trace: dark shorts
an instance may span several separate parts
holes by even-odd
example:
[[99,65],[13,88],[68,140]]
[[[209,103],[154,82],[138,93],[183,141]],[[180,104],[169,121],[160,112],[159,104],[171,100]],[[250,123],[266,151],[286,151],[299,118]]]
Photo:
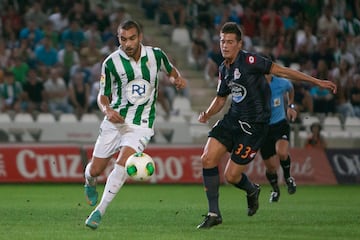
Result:
[[277,141],[281,139],[289,141],[290,133],[290,127],[289,123],[285,120],[283,120],[279,122],[271,125],[269,125],[269,130],[267,135],[263,146],[260,150],[263,159],[267,159],[271,157],[276,154],[276,152],[275,145]]
[[226,147],[227,151],[231,153],[231,160],[238,164],[243,165],[247,164],[254,159],[257,152],[261,147],[265,139],[266,134],[268,129],[268,124],[256,123],[243,124],[242,126],[238,123],[230,124],[223,120],[221,120],[213,127],[208,136],[216,139]]

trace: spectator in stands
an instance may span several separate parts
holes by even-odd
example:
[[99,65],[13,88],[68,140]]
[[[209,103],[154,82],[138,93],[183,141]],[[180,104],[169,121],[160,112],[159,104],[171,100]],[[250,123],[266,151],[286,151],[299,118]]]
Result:
[[80,49],[84,41],[86,40],[84,31],[82,29],[79,24],[77,20],[71,20],[68,28],[67,28],[62,32],[61,37],[61,43],[63,44],[67,41],[71,41],[73,45],[76,50]]
[[24,92],[23,97],[25,105],[24,106],[25,111],[32,113],[35,111],[42,112],[46,112],[48,111],[48,107],[46,101],[46,94],[45,92],[43,80],[39,77],[37,72],[36,69],[29,69],[27,76],[26,82],[24,83],[23,88]]
[[16,81],[21,83],[21,85],[24,85],[26,81],[30,67],[29,66],[24,59],[18,56],[14,56],[11,60],[10,71],[12,71],[15,77],[15,79]]
[[309,23],[305,23],[302,29],[298,29],[296,33],[295,46],[295,52],[298,53],[302,53],[308,55],[309,55],[316,49],[318,41],[316,36],[313,32],[313,28],[312,27]]
[[0,69],[8,68],[10,64],[11,50],[7,48],[6,47],[6,43],[4,39],[0,37]]
[[57,58],[58,53],[56,49],[52,46],[52,41],[50,36],[45,36],[41,41],[41,43],[35,49],[35,56],[37,63],[38,64],[42,64],[46,66],[47,67],[51,67],[58,63],[58,56]]
[[217,85],[219,76],[218,68],[220,65],[224,60],[224,59],[221,53],[220,46],[220,42],[218,37],[213,37],[210,51],[208,51],[208,55],[206,64],[204,72],[205,76],[205,79],[210,87]]
[[43,38],[44,36],[44,34],[42,30],[36,23],[33,19],[31,19],[26,22],[26,27],[23,27],[20,32],[19,35],[20,40],[24,39],[28,39],[30,48],[32,49],[36,49],[35,48]]
[[[335,111],[335,101],[333,93],[327,89],[324,89],[317,86],[312,86],[310,89],[310,93],[313,99],[314,108],[314,112],[319,113],[334,113]],[[317,68],[314,77],[321,79],[329,79],[329,71],[327,66],[325,60],[319,60]]]
[[36,67],[37,61],[36,63],[36,59],[35,52],[34,51],[29,44],[29,40],[27,39],[21,39],[19,43],[19,45],[12,49],[14,58],[18,57],[19,58],[30,67]]
[[352,84],[352,78],[353,72],[351,68],[351,64],[349,63],[347,59],[343,58],[340,62],[339,66],[333,69],[331,73],[331,78],[337,86],[338,91],[335,95],[335,102],[336,104],[335,109],[338,114],[340,114],[341,119],[343,120],[347,117],[351,117],[355,116],[354,110],[352,105],[350,101],[350,88]]
[[70,80],[70,71],[73,65],[78,65],[80,61],[79,59],[79,55],[78,53],[74,48],[72,41],[69,40],[65,42],[65,46],[63,49],[59,50],[57,55],[58,61],[58,62],[63,69],[63,77],[65,81],[65,82],[67,86]]
[[58,67],[51,67],[49,71],[50,71],[49,78],[45,81],[44,86],[45,91],[47,98],[50,113],[55,113],[60,112],[65,113],[70,113],[74,112],[72,107],[69,103],[68,89],[66,84],[64,80],[60,74]]
[[170,1],[164,0],[160,0],[159,7],[159,23],[162,25],[170,25],[174,28],[179,27],[184,27],[185,22],[186,18],[185,5],[186,5],[185,1],[181,0],[176,0]]
[[306,139],[305,146],[307,148],[325,149],[327,145],[325,138],[323,137],[321,132],[322,128],[321,124],[317,122],[315,123],[313,123],[310,128],[311,132],[311,135]]
[[240,21],[244,31],[252,40],[256,42],[258,41],[259,33],[258,26],[259,22],[259,18],[257,14],[254,10],[250,3],[247,3],[244,8],[244,14],[241,16]]
[[50,38],[51,46],[56,49],[59,49],[60,45],[59,45],[60,40],[60,36],[59,32],[58,32],[54,29],[54,25],[52,21],[48,20],[46,20],[45,24],[42,28],[44,33],[44,36],[46,36]]
[[94,18],[93,16],[93,21],[96,23],[97,27],[100,32],[104,32],[106,30],[110,27],[110,23],[109,16],[105,11],[104,6],[102,3],[97,3],[93,12]]
[[353,78],[353,84],[351,88],[350,89],[350,101],[353,107],[355,115],[360,118],[360,74],[355,74]]
[[72,75],[68,90],[69,92],[70,102],[74,109],[74,113],[75,113],[78,119],[80,119],[83,114],[88,112],[89,108],[89,103],[90,89],[89,84],[85,82],[84,77],[85,79],[84,73],[80,70],[76,70],[74,74]]
[[[71,79],[72,77],[76,72],[81,71],[83,74],[83,82],[89,84],[91,80],[91,74],[89,62],[87,55],[81,55],[80,53],[79,58],[79,63],[75,65],[72,66],[70,70],[70,75]],[[99,57],[98,53],[97,56],[98,57]]]
[[266,44],[274,45],[278,42],[278,37],[284,34],[284,26],[281,17],[277,13],[275,8],[273,7],[269,7],[260,18],[260,24],[259,24],[261,40]]
[[345,11],[345,13],[344,17],[339,20],[340,29],[342,33],[343,33],[347,36],[355,37],[360,35],[360,22],[358,18],[354,17],[353,12],[353,10],[349,8],[348,7]]
[[199,25],[193,29],[192,36],[192,38],[190,52],[190,57],[194,60],[196,67],[200,70],[204,69],[206,62],[207,55],[207,51],[210,46],[211,40],[210,34],[207,29]]
[[46,14],[44,13],[42,9],[42,5],[41,1],[33,1],[30,3],[31,5],[27,10],[24,16],[24,18],[25,22],[32,21],[34,21],[37,27],[43,28],[48,18]]
[[13,73],[11,71],[5,70],[3,74],[4,80],[4,82],[0,88],[0,102],[2,102],[1,108],[1,112],[5,112],[11,110],[17,112],[21,112],[22,94],[23,90],[21,85],[20,83],[15,81]]
[[[1,19],[2,25],[4,28],[5,30],[5,26],[10,26],[12,31],[14,31],[17,36],[22,26],[22,22],[23,20],[21,14],[18,13],[15,8],[13,4],[6,4],[5,9],[1,9],[4,10],[1,14]],[[9,37],[6,32],[2,33],[5,38]]]
[[54,9],[52,13],[49,15],[48,20],[50,20],[52,22],[54,31],[58,32],[60,34],[63,30],[67,28],[69,24],[69,21],[66,15],[66,10],[63,6],[57,5]]
[[340,28],[339,24],[337,20],[333,15],[333,9],[331,5],[330,4],[326,4],[328,5],[324,6],[322,15],[320,17],[317,21],[317,33],[318,37],[324,37],[330,33],[332,32],[336,33],[339,32]]

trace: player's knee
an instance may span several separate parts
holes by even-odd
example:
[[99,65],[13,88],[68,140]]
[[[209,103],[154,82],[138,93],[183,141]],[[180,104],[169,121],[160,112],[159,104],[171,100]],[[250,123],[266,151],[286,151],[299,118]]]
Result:
[[217,166],[217,164],[216,159],[212,158],[209,154],[204,153],[201,157],[202,164],[204,168],[209,168]]
[[225,178],[227,182],[231,184],[235,184],[239,183],[239,182],[241,179],[242,178],[237,175],[232,174],[228,172],[225,173]]
[[280,160],[286,160],[288,156],[288,151],[286,150],[279,150],[278,152],[278,156]]

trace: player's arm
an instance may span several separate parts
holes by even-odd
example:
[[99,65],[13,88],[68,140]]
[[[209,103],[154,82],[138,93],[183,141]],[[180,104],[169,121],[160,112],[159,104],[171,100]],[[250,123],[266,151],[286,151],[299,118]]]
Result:
[[202,123],[206,123],[211,117],[212,116],[219,112],[224,106],[226,102],[227,98],[227,96],[224,97],[220,96],[216,96],[213,100],[208,108],[205,112],[201,112],[198,118],[198,121]]
[[103,112],[107,119],[108,120],[114,123],[124,123],[124,118],[120,116],[120,114],[116,111],[110,107],[110,102],[108,97],[99,93],[97,99],[97,103],[99,107],[99,109]]
[[297,113],[296,108],[294,104],[294,96],[295,94],[294,89],[292,86],[288,91],[287,93],[288,101],[287,116],[290,121],[295,121],[296,117],[297,117]]
[[327,80],[321,80],[308,75],[296,70],[291,69],[291,68],[280,66],[279,64],[273,63],[271,68],[270,73],[275,75],[281,77],[297,81],[305,81],[320,86],[320,87],[330,89],[335,94],[337,89],[336,84],[332,82]]
[[186,81],[180,74],[177,68],[175,67],[174,66],[168,76],[170,81],[176,88],[177,89],[182,89],[186,87]]

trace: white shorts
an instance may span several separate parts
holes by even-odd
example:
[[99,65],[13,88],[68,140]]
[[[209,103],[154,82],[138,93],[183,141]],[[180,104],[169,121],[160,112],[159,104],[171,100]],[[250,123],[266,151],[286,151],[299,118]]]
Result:
[[100,158],[106,158],[110,157],[114,154],[119,151],[122,146],[128,146],[132,148],[137,152],[142,152],[146,147],[149,141],[154,134],[153,129],[141,127],[141,126],[129,124],[115,124],[105,119],[101,122],[99,134],[94,147],[93,156]]

